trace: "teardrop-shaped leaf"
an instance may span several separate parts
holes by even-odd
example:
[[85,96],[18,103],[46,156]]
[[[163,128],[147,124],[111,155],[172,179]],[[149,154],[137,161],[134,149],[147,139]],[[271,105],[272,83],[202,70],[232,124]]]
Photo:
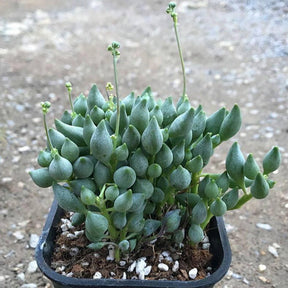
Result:
[[192,224],[189,229],[188,231],[188,235],[191,242],[195,244],[196,244],[202,241],[204,237],[204,233],[200,225],[194,224]]
[[192,131],[193,139],[197,139],[204,131],[206,126],[206,115],[204,111],[203,110],[196,114],[193,120],[192,127]]
[[51,141],[52,146],[58,150],[60,151],[63,144],[65,140],[65,136],[63,134],[56,130],[52,128],[51,127],[48,131],[49,137]]
[[256,177],[250,189],[252,196],[257,199],[262,199],[266,197],[269,193],[269,186],[263,175],[259,172]]
[[234,188],[225,194],[222,198],[226,205],[228,210],[233,209],[236,205],[239,199],[239,190]]
[[109,168],[102,163],[101,162],[97,162],[97,163],[95,166],[94,172],[93,174],[95,183],[96,183],[99,189],[100,190],[101,190],[104,184],[107,183],[111,182],[112,178],[112,176]]
[[172,98],[170,97],[169,97],[165,99],[164,103],[160,106],[163,116],[163,124],[162,122],[163,127],[165,127],[169,125],[169,124],[173,122],[173,121],[177,116],[176,110],[173,104]]
[[148,114],[150,114],[150,118],[151,120],[154,116],[155,117],[157,121],[159,126],[161,126],[163,121],[163,114],[161,110],[159,105],[155,105],[151,112]]
[[150,155],[154,155],[159,152],[163,144],[163,136],[155,116],[153,116],[148,125],[145,129],[143,133],[141,138],[141,142],[145,151],[149,153]]
[[95,105],[93,109],[90,111],[90,115],[91,119],[95,125],[97,125],[102,121],[100,120],[104,119],[105,115],[104,111],[102,109]]
[[244,167],[244,175],[248,178],[252,180],[254,180],[255,179],[257,174],[260,172],[260,169],[255,160],[252,154],[249,154],[245,162]]
[[81,193],[80,198],[83,204],[88,205],[94,205],[96,201],[96,196],[93,191],[92,191],[84,186],[82,186],[81,191]]
[[170,175],[170,184],[178,190],[182,190],[187,188],[190,184],[191,180],[191,175],[189,171],[181,166],[180,164]]
[[113,212],[111,217],[112,219],[113,224],[116,228],[120,230],[124,228],[125,227],[127,223],[126,212]]
[[280,152],[278,147],[273,147],[265,156],[263,160],[263,162],[264,174],[267,175],[272,172],[278,169],[280,165],[281,161],[281,157]]
[[221,199],[220,198],[216,198],[218,199],[214,200],[210,206],[210,212],[215,216],[222,216],[226,213],[227,209],[226,203]]
[[85,233],[87,238],[92,242],[98,242],[103,238],[104,234],[108,228],[108,221],[103,215],[89,211],[87,212],[85,223]]
[[53,184],[53,190],[55,198],[57,201],[59,206],[65,210],[71,212],[75,212],[79,213],[84,214],[86,213],[86,209],[85,207],[77,197],[68,189],[58,184]]
[[73,165],[73,169],[74,175],[78,178],[88,178],[93,173],[94,169],[94,165],[93,162],[87,157],[83,156],[81,157],[80,157],[75,161]]
[[87,111],[88,107],[87,103],[87,99],[84,94],[81,93],[76,99],[73,106],[74,110],[77,114],[81,114],[84,118]]
[[52,186],[52,185],[55,180],[50,176],[49,171],[47,167],[43,168],[42,168],[30,171],[29,173],[32,179],[35,184],[42,188],[46,188]]
[[169,136],[173,138],[175,137],[180,138],[184,137],[192,130],[194,114],[194,109],[192,108],[191,107],[188,111],[180,115],[174,120],[169,128]]
[[42,167],[48,167],[53,159],[53,158],[50,151],[43,150],[39,152],[37,160],[38,164]]
[[173,154],[170,148],[164,143],[161,148],[160,151],[156,154],[155,161],[157,163],[164,169],[168,167],[172,164],[173,158]]
[[68,180],[71,176],[73,172],[73,168],[71,163],[66,159],[62,157],[58,154],[56,154],[51,162],[49,166],[49,173],[51,177],[57,181],[61,181]]
[[207,215],[207,208],[203,200],[200,200],[194,207],[192,210],[191,220],[193,224],[199,224],[203,223],[206,219]]
[[125,131],[122,138],[122,142],[126,144],[130,152],[133,151],[138,148],[139,144],[140,144],[141,136],[137,129],[132,125],[129,125],[127,129]]
[[242,121],[241,116],[240,110],[238,105],[234,105],[230,112],[228,114],[224,119],[222,123],[220,128],[219,133],[221,140],[222,141],[223,141],[227,140],[235,135],[240,129]]
[[243,155],[237,142],[235,142],[231,147],[226,158],[226,169],[230,177],[234,180],[236,184],[240,186],[241,188],[244,187],[244,168],[245,160]]
[[133,168],[133,169],[138,177],[142,177],[146,175],[146,172],[148,168],[149,164],[147,157],[144,154],[140,148],[138,148],[135,153],[134,152],[129,161],[130,166]]
[[148,100],[144,99],[139,102],[139,103],[134,106],[133,106],[130,117],[130,125],[132,125],[142,134],[149,122],[149,111],[147,107],[147,101]]
[[83,136],[84,140],[88,146],[90,145],[90,141],[93,134],[96,128],[96,127],[91,118],[89,114],[87,114],[85,118],[84,124],[83,127]]
[[207,118],[206,123],[206,127],[204,132],[205,134],[210,132],[213,135],[215,135],[219,133],[221,125],[226,115],[226,110],[224,107],[220,109]]
[[146,179],[143,179],[137,178],[135,183],[132,188],[134,193],[143,193],[145,195],[145,199],[149,199],[152,195],[154,191],[154,187],[150,181]]
[[177,145],[172,148],[173,158],[173,164],[176,166],[180,165],[183,161],[185,156],[185,140],[180,141]]
[[207,198],[211,199],[215,199],[219,194],[219,188],[215,181],[215,180],[211,179],[213,180],[210,180],[207,184],[205,188],[205,194]]
[[120,188],[126,189],[129,188],[135,183],[136,179],[136,174],[134,170],[131,167],[127,166],[123,166],[118,169],[115,172],[113,176],[114,181],[116,185]]
[[90,90],[89,93],[87,100],[87,103],[89,111],[94,108],[95,105],[101,108],[105,103],[106,102],[104,98],[96,85],[97,84],[93,84],[93,85]]
[[213,147],[210,133],[208,133],[200,140],[192,151],[193,155],[193,157],[200,155],[203,161],[203,166],[205,166],[208,164],[209,160],[213,153]]
[[124,193],[119,195],[114,202],[114,207],[115,211],[120,212],[124,212],[128,211],[131,207],[133,203],[133,201],[132,190],[129,190],[125,192]]
[[100,161],[104,163],[108,163],[110,159],[111,155],[113,151],[113,144],[112,139],[111,139],[106,127],[105,120],[102,120],[97,127],[94,132],[91,138],[90,145],[90,149],[92,153],[93,156]]
[[197,173],[201,171],[203,167],[203,161],[201,155],[199,155],[190,160],[185,164],[185,168],[190,172],[193,174],[193,173]]
[[68,138],[66,136],[66,138],[62,146],[61,151],[61,156],[65,158],[71,162],[72,164],[79,156],[79,149],[77,145]]
[[177,210],[172,210],[166,213],[162,220],[162,225],[164,225],[165,229],[166,232],[171,233],[178,229],[181,220],[180,211],[179,209],[175,209]]
[[157,230],[161,225],[161,221],[153,219],[147,219],[146,221],[145,219],[145,224],[143,230],[143,236],[146,237],[151,235],[157,231]]

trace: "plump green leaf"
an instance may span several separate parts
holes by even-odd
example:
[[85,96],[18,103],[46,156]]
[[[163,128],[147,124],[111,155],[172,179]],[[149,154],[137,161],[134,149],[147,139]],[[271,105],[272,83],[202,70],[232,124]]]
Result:
[[49,171],[47,167],[43,168],[42,168],[30,171],[29,173],[32,179],[35,184],[42,188],[46,188],[52,186],[53,182],[55,181],[50,175]]
[[257,199],[262,199],[266,197],[269,193],[269,186],[263,175],[259,172],[256,177],[250,189],[252,196]]
[[83,214],[87,213],[86,212],[86,208],[85,207],[77,197],[68,189],[58,184],[54,183],[53,186],[53,190],[55,198],[57,201],[59,206],[63,208],[65,210],[71,212],[77,212]]
[[130,152],[135,150],[137,149],[139,145],[141,140],[141,136],[137,129],[132,125],[129,125],[127,129],[125,131],[122,138],[122,142],[126,144]]
[[83,156],[81,157],[80,157],[75,161],[73,165],[73,169],[74,175],[78,178],[88,178],[93,173],[94,169],[94,165],[92,161],[87,157]]
[[103,238],[104,234],[108,228],[108,221],[103,215],[89,211],[88,211],[86,216],[85,225],[85,233],[87,238],[92,242],[98,242]]
[[146,157],[140,147],[132,155],[129,161],[129,163],[131,167],[135,172],[138,177],[144,177],[148,168],[149,164],[147,157]]
[[141,138],[141,142],[145,151],[151,155],[154,155],[159,152],[163,144],[163,136],[155,116],[153,116],[148,125],[145,129],[143,133]]
[[71,162],[72,164],[79,156],[79,149],[77,145],[68,138],[66,136],[66,138],[62,146],[61,151],[61,156],[65,158]]
[[223,141],[227,140],[235,135],[240,129],[242,121],[241,116],[240,110],[238,105],[234,105],[230,112],[228,114],[224,119],[222,123],[220,128],[219,133],[221,140],[222,141]]
[[115,211],[120,212],[125,212],[129,210],[132,206],[133,205],[133,201],[132,190],[129,190],[121,194],[115,199],[114,203],[114,207]]
[[157,231],[157,230],[161,225],[161,221],[153,219],[146,219],[145,222],[143,230],[143,236],[146,237],[151,235]]
[[165,231],[169,233],[173,232],[179,228],[180,222],[181,221],[180,210],[178,209],[174,210],[172,210],[166,213],[162,220],[162,225],[164,225],[165,229]]
[[257,177],[256,176],[260,170],[260,169],[255,160],[252,154],[249,154],[245,162],[244,167],[244,175],[248,178],[252,180],[253,180]]
[[267,175],[272,172],[278,169],[280,165],[281,161],[281,155],[278,147],[273,147],[265,156],[263,160],[263,162],[264,174]]
[[68,180],[71,176],[73,172],[73,168],[71,163],[66,159],[62,157],[58,154],[56,154],[51,162],[49,166],[49,173],[51,177],[57,181],[61,181]]
[[157,163],[164,169],[170,166],[173,160],[173,154],[170,148],[164,143],[162,146],[162,147],[158,153],[156,154],[155,161]]
[[239,193],[238,189],[234,188],[225,194],[222,198],[226,205],[228,210],[233,209],[236,205],[239,199]]
[[115,172],[113,176],[114,181],[116,185],[120,188],[126,189],[129,188],[135,183],[136,179],[136,174],[134,170],[131,167],[127,166],[123,166],[118,169]]
[[226,213],[227,209],[226,203],[220,198],[216,198],[218,199],[214,200],[210,206],[210,212],[215,216],[222,216]]
[[192,224],[189,229],[188,231],[188,235],[191,242],[195,244],[196,244],[202,241],[204,237],[204,233],[200,225],[194,224]]
[[96,85],[97,84],[93,84],[93,85],[90,90],[88,95],[87,102],[88,107],[89,111],[93,109],[95,105],[101,108],[105,103],[106,102],[104,98]]
[[170,175],[170,184],[178,190],[182,190],[187,188],[190,184],[191,180],[191,175],[189,171],[181,166],[180,164]]
[[203,223],[206,219],[207,215],[207,209],[205,204],[203,200],[199,200],[192,210],[191,220],[193,224],[199,224]]

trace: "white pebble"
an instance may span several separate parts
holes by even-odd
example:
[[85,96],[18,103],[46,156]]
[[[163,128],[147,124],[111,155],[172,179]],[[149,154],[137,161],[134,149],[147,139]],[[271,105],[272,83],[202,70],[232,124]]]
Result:
[[144,271],[142,271],[138,273],[138,279],[141,280],[145,280],[145,278]]
[[195,279],[197,275],[198,271],[197,268],[194,268],[192,269],[188,272],[190,280],[191,279]]
[[163,263],[159,263],[158,265],[158,269],[161,271],[163,271],[167,272],[169,269],[168,265],[167,265]]
[[279,256],[277,251],[275,247],[270,245],[268,247],[268,252],[272,254],[275,258],[278,258]]
[[122,279],[126,280],[127,278],[126,272],[123,272],[123,274]]
[[171,255],[170,254],[168,251],[164,251],[161,253],[165,258]]
[[27,271],[27,273],[35,273],[38,267],[37,264],[38,263],[34,260],[32,261],[28,264]]
[[30,237],[29,242],[29,246],[32,248],[36,248],[37,245],[39,241],[39,236],[36,234],[31,234]]
[[262,264],[261,263],[258,267],[259,271],[262,272],[266,270],[267,269],[266,265]]
[[282,247],[277,243],[273,243],[273,247],[277,248],[275,249],[280,249]]
[[22,271],[22,273],[17,274],[17,279],[23,282],[25,282],[25,275]]
[[17,240],[21,240],[24,239],[24,236],[22,232],[20,231],[16,231],[12,234]]
[[203,243],[202,246],[203,251],[204,250],[208,250],[209,249],[211,244],[209,243]]
[[262,223],[257,223],[256,226],[261,229],[267,230],[271,230],[272,229],[271,225]]
[[172,268],[173,273],[174,272],[177,272],[179,269],[179,261],[176,260]]
[[102,278],[102,274],[98,271],[94,273],[96,274],[93,275],[93,279],[101,279]]
[[127,271],[129,272],[133,272],[136,266],[136,261],[135,261],[128,267]]
[[27,283],[29,284],[24,284],[19,287],[21,288],[37,288],[37,285],[33,283]]
[[126,261],[123,261],[123,260],[119,262],[119,265],[122,267],[126,265]]
[[145,268],[147,264],[146,263],[146,258],[145,257],[137,259],[136,266],[136,273],[140,275],[140,273],[144,272],[144,268]]
[[145,276],[149,275],[152,269],[152,266],[150,265],[144,268],[144,274]]
[[207,235],[203,238],[202,243],[209,243],[209,237]]

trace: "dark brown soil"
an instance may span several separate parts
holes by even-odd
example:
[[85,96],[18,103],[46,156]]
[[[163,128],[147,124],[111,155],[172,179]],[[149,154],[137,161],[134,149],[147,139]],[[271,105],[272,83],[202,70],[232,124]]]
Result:
[[[67,238],[67,234],[62,232],[59,224],[58,233],[55,244],[55,250],[51,260],[52,268],[61,273],[70,274],[72,271],[72,277],[81,278],[92,278],[96,272],[100,272],[103,278],[107,278],[122,279],[124,271],[129,279],[135,276],[138,280],[138,276],[135,271],[131,272],[127,272],[128,267],[135,261],[142,257],[146,257],[147,266],[151,265],[152,269],[149,275],[144,278],[148,280],[157,280],[161,279],[186,281],[191,280],[187,274],[192,268],[197,268],[198,272],[196,280],[202,279],[206,277],[208,272],[210,263],[212,256],[209,250],[203,250],[200,246],[194,247],[188,244],[181,249],[176,249],[171,247],[171,243],[163,238],[158,239],[154,244],[150,244],[142,247],[127,260],[124,266],[119,265],[116,261],[109,261],[105,259],[109,253],[107,246],[97,251],[87,248],[89,242],[84,233],[76,239]],[[173,263],[164,260],[160,261],[159,258],[162,252],[164,252],[163,247],[169,252],[174,261],[178,260],[179,264],[179,269],[176,273],[172,271]],[[168,265],[170,270],[166,271],[159,271],[158,266],[160,262]],[[71,233],[82,229],[83,227],[71,228]],[[76,246],[79,250],[77,254],[71,253]],[[65,270],[58,269],[65,266]]]

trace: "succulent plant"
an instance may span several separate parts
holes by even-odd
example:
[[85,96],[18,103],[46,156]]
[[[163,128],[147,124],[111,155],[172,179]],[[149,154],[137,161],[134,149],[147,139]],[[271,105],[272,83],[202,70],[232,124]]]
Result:
[[73,225],[85,224],[85,233],[90,242],[89,248],[99,249],[108,244],[115,244],[116,260],[144,244],[160,237],[165,237],[177,245],[188,242],[193,246],[203,239],[206,227],[213,216],[222,216],[229,210],[238,209],[252,198],[261,199],[266,197],[275,183],[268,176],[280,166],[280,155],[278,147],[273,147],[264,157],[262,171],[251,154],[245,159],[237,142],[233,144],[228,152],[226,160],[226,170],[216,174],[205,172],[215,149],[223,142],[231,138],[239,131],[241,124],[241,113],[237,104],[229,111],[223,107],[208,117],[201,106],[195,108],[190,105],[186,92],[184,65],[177,29],[177,15],[175,11],[175,3],[171,2],[167,10],[173,20],[183,73],[183,93],[175,107],[171,97],[161,101],[154,98],[151,90],[148,86],[140,96],[135,96],[133,92],[120,101],[117,74],[117,62],[120,46],[119,42],[113,42],[108,48],[113,57],[116,95],[113,95],[113,86],[109,82],[106,87],[109,99],[105,99],[96,85],[93,85],[87,97],[81,94],[72,102],[72,83],[66,83],[72,112],[65,111],[61,119],[55,119],[55,128],[47,128],[46,115],[50,107],[50,102],[41,103],[48,146],[38,156],[39,169],[29,172],[33,180],[38,186],[45,188],[52,186],[55,197],[62,208],[74,213],[72,219]]

